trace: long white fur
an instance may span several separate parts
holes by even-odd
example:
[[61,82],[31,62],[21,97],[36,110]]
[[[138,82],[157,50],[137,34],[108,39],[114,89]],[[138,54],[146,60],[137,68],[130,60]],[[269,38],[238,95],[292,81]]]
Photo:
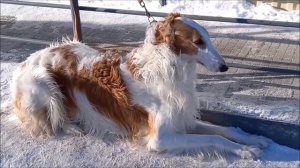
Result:
[[[195,87],[194,80],[196,77],[196,61],[202,53],[198,52],[197,54],[188,56],[183,54],[176,55],[167,44],[153,45],[155,39],[156,23],[152,23],[147,30],[144,45],[122,59],[123,61],[120,66],[120,72],[130,93],[133,103],[139,105],[148,111],[154,118],[154,124],[156,135],[147,139],[147,146],[149,150],[160,151],[166,151],[175,153],[190,152],[202,153],[207,152],[229,152],[244,158],[253,158],[259,155],[259,148],[245,146],[234,142],[238,142],[249,145],[264,146],[267,144],[267,140],[246,134],[241,135],[236,129],[216,126],[205,124],[200,121],[196,121],[195,116],[197,114],[195,98]],[[65,121],[65,110],[62,104],[63,97],[54,81],[48,73],[46,69],[40,68],[48,64],[56,65],[57,64],[63,65],[67,63],[60,59],[61,56],[49,52],[53,47],[42,50],[32,55],[25,63],[27,67],[25,73],[17,70],[14,76],[12,87],[12,94],[16,95],[16,89],[27,93],[30,96],[22,99],[22,105],[27,108],[37,108],[31,106],[36,104],[49,107],[50,120],[54,131],[63,125]],[[93,134],[102,135],[106,132],[113,132],[119,134],[124,131],[119,128],[115,123],[97,112],[83,93],[73,90],[76,102],[79,108],[75,121],[81,122],[85,130]],[[95,62],[104,58],[99,55],[97,51],[81,43],[75,42],[67,42],[58,46],[72,43],[76,48],[72,50],[77,56],[78,65],[78,70],[85,68],[91,68]],[[143,80],[137,80],[128,70],[125,62],[129,57],[133,57],[135,63],[139,69],[137,75],[142,77]],[[195,23],[189,20],[182,19],[188,24],[196,28],[209,44],[207,31],[200,30]],[[212,64],[208,63],[207,66],[213,66],[212,69],[215,70],[217,65],[225,63],[221,57],[218,61],[206,60],[215,62]],[[207,53],[213,54],[217,51],[210,46]],[[224,137],[236,141],[233,142],[226,139]],[[208,135],[198,135],[203,133]],[[216,58],[221,56],[215,55]],[[21,83],[24,85],[17,85]],[[201,131],[204,129],[208,131]]]
[[[149,150],[160,151],[167,151],[175,153],[190,152],[197,151],[197,153],[211,149],[210,153],[232,153],[242,158],[252,158],[259,155],[259,149],[245,146],[228,140],[218,135],[226,137],[245,144],[258,145],[261,143],[265,146],[266,139],[261,139],[247,142],[236,133],[236,131],[230,128],[221,127],[205,126],[195,119],[196,111],[194,78],[196,78],[195,67],[195,63],[200,53],[190,56],[182,55],[184,54],[176,55],[166,44],[154,45],[152,43],[155,38],[155,30],[156,26],[154,22],[147,30],[144,45],[134,53],[129,54],[134,60],[139,69],[137,76],[141,76],[143,80],[142,82],[135,79],[128,71],[125,65],[121,65],[121,72],[132,97],[133,102],[143,107],[154,116],[155,124],[155,128],[157,132],[156,136],[150,138],[147,145]],[[225,63],[220,55],[216,55],[217,61],[212,60],[217,65],[206,64],[215,70]],[[214,129],[208,129],[209,134],[217,134],[215,135],[197,135],[187,134],[195,132],[200,133],[202,131],[194,131],[212,127]],[[209,37],[206,31],[198,31],[203,37]],[[196,24],[191,22],[188,24]],[[209,44],[210,40],[206,42]]]
[[[158,112],[162,115],[166,116],[163,122],[168,125],[169,128],[173,130],[182,131],[186,130],[186,127],[192,126],[185,124],[194,123],[187,120],[193,121],[196,114],[196,111],[194,95],[194,81],[190,79],[196,78],[195,67],[195,61],[192,61],[190,56],[183,56],[185,55],[178,56],[170,49],[168,45],[162,44],[157,46],[152,44],[153,38],[155,35],[155,30],[156,26],[154,22],[147,30],[144,45],[132,56],[136,59],[134,63],[138,65],[139,68],[138,75],[142,76],[143,82],[132,80],[130,74],[126,73],[126,66],[121,66],[121,70],[124,71],[123,74],[124,79],[133,97],[134,103],[141,105],[155,116]],[[150,101],[144,97],[152,97],[151,101]],[[181,120],[183,113],[186,120]]]
[[[13,97],[14,99],[17,90],[22,90],[22,97],[21,102],[22,108],[26,109],[26,111],[31,112],[38,112],[43,113],[45,109],[44,107],[49,107],[46,109],[49,109],[48,113],[52,129],[54,132],[61,127],[65,119],[64,114],[65,116],[65,111],[63,103],[63,96],[59,89],[59,88],[45,68],[41,66],[33,66],[29,68],[25,68],[22,72],[19,68],[14,74],[13,84],[11,85]],[[39,121],[34,121],[38,124],[47,124],[45,123],[39,123]],[[31,116],[35,116],[39,114],[34,114]],[[33,117],[32,120],[36,120]]]

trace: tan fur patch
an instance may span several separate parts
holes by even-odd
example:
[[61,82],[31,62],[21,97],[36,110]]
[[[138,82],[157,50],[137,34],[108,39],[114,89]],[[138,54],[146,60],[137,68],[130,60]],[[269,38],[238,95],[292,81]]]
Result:
[[190,55],[194,54],[198,52],[198,47],[203,48],[204,42],[200,34],[197,30],[181,21],[182,20],[176,20],[177,17],[180,17],[180,14],[176,13],[172,13],[167,16],[165,20],[158,23],[156,34],[156,40],[155,44],[157,45],[158,44],[165,43],[171,46],[177,54],[181,53]]
[[148,136],[150,137],[154,137],[156,134],[155,124],[154,117],[150,114],[149,113],[148,120]]
[[127,68],[132,75],[135,79],[139,79],[141,77],[138,77],[137,72],[138,72],[138,68],[136,64],[134,64],[134,59],[133,58],[129,58],[126,62]]
[[[67,66],[54,67],[52,70],[56,81],[59,85],[61,90],[65,97],[65,106],[69,109],[66,111],[73,111],[77,108],[72,93],[73,89],[77,89],[84,93],[92,105],[103,115],[111,119],[121,127],[127,129],[133,139],[139,132],[142,127],[147,127],[148,113],[142,108],[131,103],[129,93],[121,76],[119,71],[120,55],[116,53],[115,55],[101,61],[96,62],[91,69],[83,69],[77,72],[77,67],[75,59],[76,55],[70,51],[71,47],[64,47],[53,50],[53,52],[59,52],[66,61],[69,61]],[[69,117],[73,117],[73,112],[69,112]]]
[[53,68],[60,69],[64,69],[65,73],[66,73],[70,76],[76,76],[77,72],[77,68],[76,55],[70,50],[75,47],[73,46],[75,45],[66,45],[62,47],[58,47],[54,48],[51,50],[49,51],[52,52],[57,53],[62,56],[63,59],[65,60],[66,64],[55,67]]
[[94,47],[92,48],[96,49],[99,53],[108,55],[113,56],[119,56],[117,55],[121,56],[125,55],[130,52],[130,48],[120,48],[122,47],[116,48],[106,48],[98,47]]
[[[100,113],[113,121],[121,127],[126,129],[129,133],[129,136],[134,140],[139,138],[139,136],[144,136],[146,132],[152,135],[155,133],[154,126],[153,120],[143,108],[137,105],[132,104],[130,100],[130,95],[119,71],[120,59],[121,56],[129,52],[128,50],[124,51],[114,50],[109,50],[111,56],[101,61],[96,62],[91,69],[84,68],[78,71],[77,56],[71,51],[76,45],[72,44],[54,48],[50,50],[57,56],[61,56],[62,61],[58,64],[54,65],[47,65],[47,69],[59,87],[61,92],[64,96],[63,102],[66,110],[66,114],[69,119],[74,118],[78,109],[73,93],[75,89],[80,91],[85,94],[90,102],[97,110]],[[51,132],[50,123],[48,119],[47,109],[37,115],[28,113],[28,118],[25,117],[21,104],[22,95],[18,93],[14,98],[13,104],[16,112],[20,120],[23,122],[30,121],[29,125],[28,125],[32,135],[37,136],[41,134],[50,134]],[[126,64],[130,65],[130,70],[134,75],[137,69],[134,64],[131,62]],[[99,51],[103,54],[109,51],[101,49]],[[26,68],[22,63],[19,68]],[[145,132],[141,132],[145,128],[146,128]]]
[[29,128],[31,132],[31,135],[36,137],[42,135],[46,135],[44,134],[51,135],[53,133],[50,124],[48,114],[48,109],[43,109],[43,110],[36,112],[29,112],[32,113],[31,118],[30,124],[28,124]]
[[142,76],[138,74],[139,69],[138,65],[134,63],[135,60],[133,56],[137,51],[136,49],[134,50],[133,50],[131,54],[128,59],[127,59],[125,63],[129,72],[133,75],[131,76],[137,80],[142,80]]
[[23,124],[26,120],[26,116],[25,118],[24,112],[21,106],[21,104],[22,94],[18,92],[17,92],[14,98],[12,103],[18,118],[19,118],[19,119]]
[[27,128],[28,128],[32,136],[36,137],[40,135],[46,134],[48,135],[52,134],[51,127],[50,129],[50,124],[48,118],[47,111],[49,110],[43,110],[35,112],[29,111],[23,107],[22,106],[21,102],[22,98],[22,94],[18,93],[17,93],[14,98],[13,102],[12,102],[14,109],[15,112],[17,116],[23,125],[24,123]]
[[58,85],[59,85],[61,91],[65,98],[64,100],[64,104],[66,109],[66,113],[67,117],[72,118],[76,115],[77,106],[74,100],[73,89],[75,88],[69,87],[74,85],[74,79],[77,75],[77,68],[76,55],[70,50],[75,46],[73,45],[68,45],[61,47],[57,47],[49,51],[61,55],[67,64],[66,65],[62,64],[59,65],[55,67],[50,67],[49,72],[54,74],[53,77]]
[[18,67],[19,68],[22,70],[24,69],[25,65],[25,63],[23,62],[19,64]]

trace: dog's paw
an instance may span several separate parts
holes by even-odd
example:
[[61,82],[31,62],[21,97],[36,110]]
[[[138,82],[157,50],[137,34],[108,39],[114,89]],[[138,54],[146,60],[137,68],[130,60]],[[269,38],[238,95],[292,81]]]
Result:
[[234,152],[236,155],[242,159],[247,159],[254,160],[260,157],[260,156],[262,152],[259,148],[246,146],[242,146],[240,149],[236,149]]
[[249,135],[248,135],[247,139],[248,139],[245,144],[247,145],[254,146],[261,148],[265,148],[269,146],[270,143],[272,143],[272,140],[264,137],[263,136]]
[[71,124],[64,124],[62,128],[63,132],[69,135],[78,136],[82,136],[84,135],[84,131],[82,129],[75,125]]
[[251,146],[255,146],[260,148],[264,148],[268,147],[271,142],[272,144],[272,140],[268,138],[261,136],[253,135],[249,134],[238,128],[233,128],[234,136],[233,140],[238,143]]

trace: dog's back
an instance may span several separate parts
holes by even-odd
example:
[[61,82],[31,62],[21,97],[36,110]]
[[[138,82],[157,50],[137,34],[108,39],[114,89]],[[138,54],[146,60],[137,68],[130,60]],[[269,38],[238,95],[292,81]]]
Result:
[[19,119],[27,125],[33,135],[48,134],[54,133],[59,129],[63,129],[71,122],[76,122],[80,123],[86,132],[100,135],[108,131],[120,134],[129,134],[133,136],[138,133],[141,126],[147,124],[147,113],[140,107],[130,104],[129,95],[119,71],[119,67],[121,54],[117,52],[108,52],[100,50],[95,50],[83,44],[75,42],[76,43],[69,43],[47,48],[33,54],[24,62],[20,65],[14,74],[12,89],[12,98],[14,107]]

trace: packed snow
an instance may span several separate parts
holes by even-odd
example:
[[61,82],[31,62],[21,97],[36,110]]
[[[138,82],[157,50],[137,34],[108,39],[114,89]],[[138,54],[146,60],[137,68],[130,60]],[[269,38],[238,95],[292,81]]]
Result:
[[[214,168],[225,167],[300,167],[300,151],[274,143],[270,144],[268,148],[264,149],[261,157],[257,161],[241,160],[234,160],[227,162],[223,160],[204,160],[199,156],[176,156],[160,153],[152,153],[138,146],[133,146],[125,140],[100,139],[96,137],[88,135],[81,137],[60,134],[56,137],[41,138],[32,138],[20,124],[15,115],[12,114],[9,102],[10,96],[9,86],[11,79],[11,73],[16,67],[18,62],[24,60],[32,51],[15,48],[6,53],[1,50],[1,58],[5,58],[5,62],[1,60],[1,161],[1,167],[108,167],[210,167]],[[152,11],[161,11],[165,12],[176,11],[193,14],[209,14],[212,10],[214,15],[218,15],[232,17],[248,17],[253,18],[256,10],[260,19],[299,21],[299,12],[293,11],[292,12],[280,11],[274,9],[267,5],[261,6],[264,10],[268,8],[269,12],[259,10],[260,7],[256,7],[244,1],[216,2],[218,1],[188,1],[168,0],[169,4],[165,7],[160,7],[157,1],[145,1],[148,7]],[[55,24],[48,25],[55,31],[49,33],[56,34],[61,27],[67,26],[66,22],[71,22],[70,11],[66,10],[35,7],[29,7],[1,4],[1,15],[12,16],[16,17],[15,29],[22,31],[26,29],[34,30],[41,28],[43,23],[53,21]],[[120,25],[124,24],[147,25],[147,20],[143,16],[115,15],[91,12],[81,12],[82,20],[85,28],[96,29],[109,24]],[[282,107],[286,110],[294,110],[295,105],[289,108],[282,104],[265,106],[258,109],[251,105],[247,106],[238,106],[233,103],[219,101],[230,107],[245,110],[260,117],[268,117],[269,111]],[[138,4],[133,4],[133,1],[96,1],[90,0],[88,1],[80,1],[80,4],[101,7],[111,7],[128,9],[141,10]],[[276,113],[269,117],[287,117],[287,121],[293,121],[293,114],[287,113],[282,114]],[[51,1],[51,3],[67,3],[70,1]],[[34,25],[24,24],[31,21],[36,21]],[[207,6],[206,10],[198,11],[202,6]],[[252,9],[249,13],[245,10],[243,15],[243,9]],[[235,5],[240,10],[232,9]],[[97,22],[94,18],[101,18]],[[219,13],[218,9],[223,12]]]
[[[291,11],[286,11],[273,8],[269,3],[263,3],[257,6],[245,0],[225,0],[227,1],[219,0],[167,0],[167,5],[161,6],[158,0],[145,0],[146,7],[151,11],[156,12],[163,12],[167,13],[172,12],[179,12],[184,14],[188,14],[208,16],[216,16],[237,18],[260,19],[265,20],[282,21],[295,22],[299,22],[299,10]],[[79,1],[79,6],[86,6],[99,7],[112,8],[134,10],[145,10],[138,4],[137,0],[90,0],[86,1]],[[39,2],[53,3],[60,4],[69,4],[69,0],[28,0],[26,1]]]
[[58,135],[57,137],[39,138],[33,138],[21,127],[19,122],[14,115],[11,115],[9,110],[1,112],[1,164],[0,166],[4,168],[9,167],[192,167],[209,167],[213,168],[228,167],[255,167],[286,168],[296,168],[300,165],[299,158],[299,151],[273,143],[264,151],[260,159],[256,161],[246,160],[238,160],[226,162],[220,159],[210,160],[204,160],[199,156],[177,156],[160,153],[153,153],[148,151],[144,148],[138,146],[134,146],[125,140],[118,140],[114,141],[107,139],[102,140],[97,137],[87,135],[82,137],[71,136],[67,135]]

